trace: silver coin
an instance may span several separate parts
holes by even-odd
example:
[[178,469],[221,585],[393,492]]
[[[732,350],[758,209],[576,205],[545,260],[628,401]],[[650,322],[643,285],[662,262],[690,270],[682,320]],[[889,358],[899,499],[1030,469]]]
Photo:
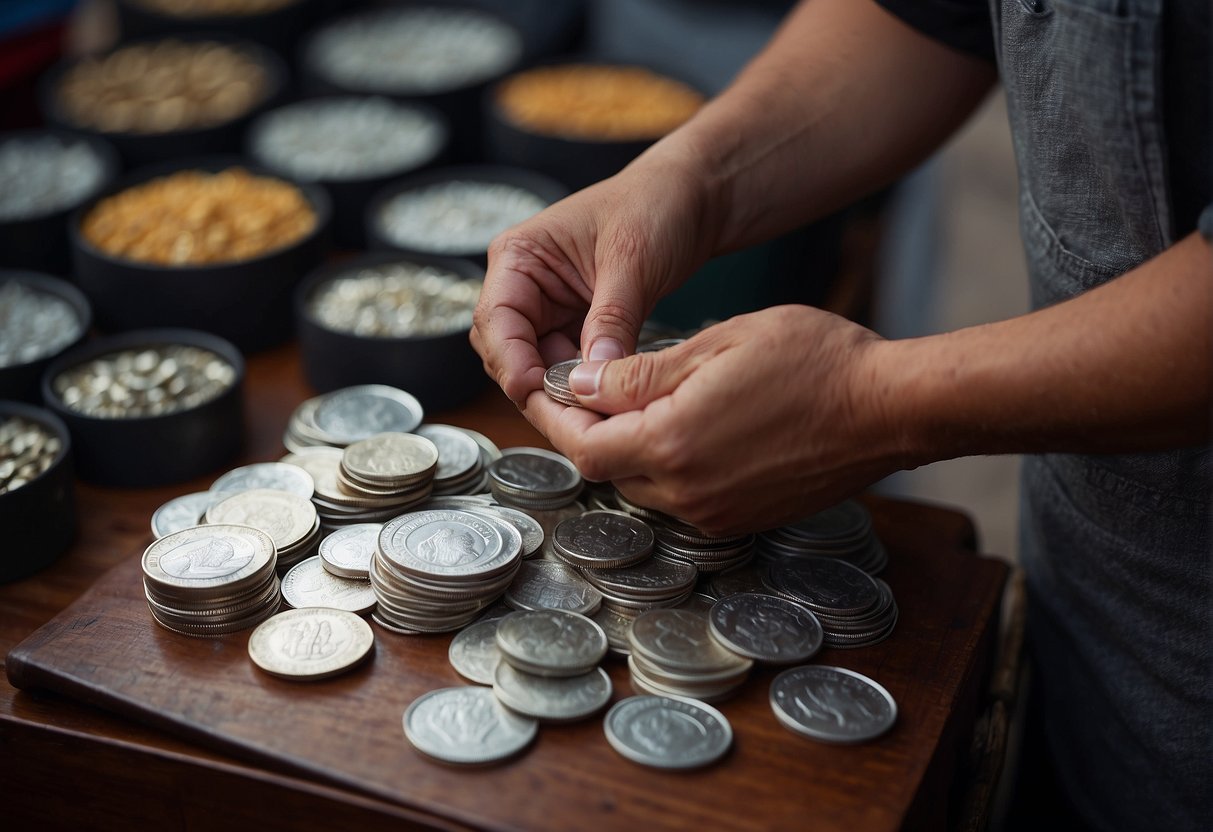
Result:
[[319,548],[319,555],[325,568],[338,577],[367,580],[370,563],[375,554],[382,525],[377,523],[362,523],[344,527],[327,535],[321,542]]
[[721,712],[703,703],[662,696],[637,696],[624,699],[611,708],[604,721],[605,738],[619,754],[639,764],[660,768],[675,769],[696,768],[716,761],[728,751],[732,743],[732,728]]
[[328,607],[361,614],[373,610],[377,601],[370,582],[343,578],[330,574],[324,567],[319,556],[313,556],[302,561],[291,568],[282,579],[282,596],[293,608]]
[[494,672],[501,659],[496,640],[497,625],[500,617],[494,617],[487,620],[480,620],[460,631],[452,640],[448,650],[448,658],[453,668],[464,678],[481,685],[492,685],[494,681]]
[[506,591],[505,598],[506,603],[518,610],[557,609],[566,610],[584,615],[592,615],[602,603],[602,595],[580,576],[578,572],[566,564],[549,561],[529,561],[522,564],[517,575]]
[[158,538],[199,524],[214,496],[208,491],[188,494],[177,497],[160,506],[153,514],[151,520],[151,529],[154,536]]
[[857,567],[833,558],[807,557],[791,562],[782,562],[769,565],[767,579],[771,587],[779,593],[808,606],[816,612],[851,615],[866,612],[879,602],[881,593],[873,578]]
[[544,677],[521,672],[506,662],[500,662],[495,670],[493,690],[498,699],[510,710],[545,721],[566,722],[585,718],[599,711],[611,699],[612,683],[607,673],[601,668],[577,676],[558,678]]
[[276,551],[270,535],[251,527],[235,525],[194,526],[158,539],[145,550],[142,561],[145,578],[154,587],[167,592],[212,597],[237,593],[241,589],[260,585],[276,563]]
[[557,401],[570,406],[582,406],[571,390],[569,377],[572,369],[582,363],[581,359],[576,358],[555,364],[547,369],[544,376],[544,384],[545,392],[552,398]]
[[281,462],[268,462],[248,465],[231,470],[218,478],[211,486],[211,493],[225,495],[257,489],[270,489],[292,493],[310,499],[314,491],[314,484],[309,473],[298,466]]
[[462,686],[431,691],[416,699],[403,714],[403,726],[406,737],[413,746],[426,755],[445,762],[463,764],[484,764],[509,757],[519,752],[532,742],[537,733],[538,724],[535,720],[513,713],[500,703],[490,687]]
[[480,448],[473,438],[465,432],[452,426],[437,424],[425,424],[415,429],[415,433],[429,440],[437,447],[439,454],[435,479],[442,481],[455,479],[466,475],[477,467],[481,459]]
[[601,661],[608,648],[608,641],[602,628],[585,616],[561,610],[537,610],[516,612],[501,619],[498,624],[497,642],[503,658],[519,669],[538,675],[553,676],[569,676],[587,672]]
[[672,598],[684,594],[694,585],[698,571],[694,564],[651,558],[634,566],[618,569],[583,569],[583,575],[587,581],[602,590],[632,597]]
[[557,552],[579,566],[619,568],[629,566],[644,560],[652,553],[655,543],[655,533],[644,521],[623,513],[607,511],[591,511],[563,521],[555,528],[554,543]]
[[369,625],[354,613],[329,608],[292,609],[279,613],[261,623],[251,635],[248,644],[249,655],[254,664],[268,673],[286,678],[314,680],[328,678],[355,667],[369,655],[374,645],[374,636]]
[[326,395],[316,406],[312,416],[315,426],[330,438],[341,444],[348,444],[383,433],[411,433],[420,425],[423,417],[423,408],[415,397],[404,391],[383,385],[370,384],[345,388]]
[[753,593],[743,593],[732,595],[716,603],[708,615],[710,632],[723,646],[735,653],[763,662],[775,664],[788,664],[805,661],[817,653],[823,643],[824,635],[821,623],[810,610],[789,600],[768,595]]
[[466,510],[474,514],[489,515],[506,521],[517,528],[522,536],[522,557],[531,557],[542,549],[545,538],[543,526],[533,517],[520,510],[505,506],[493,505],[467,506]]
[[458,510],[431,510],[402,515],[386,523],[379,536],[379,552],[396,567],[411,574],[451,580],[482,579],[506,570],[520,554],[521,537],[516,551],[507,550],[501,529],[493,520]]
[[538,495],[562,495],[570,491],[577,491],[581,486],[581,477],[574,465],[562,455],[542,449],[525,447],[506,448],[501,458],[490,465],[490,477],[498,486]]
[[776,718],[791,730],[818,740],[839,743],[858,743],[876,738],[890,729],[897,719],[897,706],[892,696],[885,688],[866,676],[846,669],[827,666],[811,665],[792,668],[781,673],[773,680],[770,690],[770,702]]
[[681,609],[656,609],[641,614],[633,624],[629,636],[629,642],[634,652],[642,655],[651,662],[667,669],[697,674],[743,672],[752,666],[752,661],[737,655],[720,646],[710,635],[707,616]]

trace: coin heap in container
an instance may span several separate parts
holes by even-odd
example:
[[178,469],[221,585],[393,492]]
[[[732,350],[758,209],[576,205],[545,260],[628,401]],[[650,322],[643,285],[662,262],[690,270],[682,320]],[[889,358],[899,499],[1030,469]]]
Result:
[[14,491],[31,482],[47,471],[59,456],[63,446],[61,440],[46,426],[39,422],[18,417],[0,417],[0,495]]
[[888,553],[874,533],[871,515],[864,506],[854,501],[846,501],[799,521],[761,533],[756,550],[756,557],[766,563],[820,556],[838,558],[854,565],[873,575],[878,574],[888,563]]
[[208,525],[225,524],[250,526],[270,535],[278,553],[277,568],[281,572],[315,554],[321,539],[320,524],[315,507],[309,498],[298,494],[274,489],[260,488],[233,494],[212,504],[206,509],[205,520]]
[[[656,538],[655,552],[662,557],[692,563],[703,573],[719,572],[739,566],[749,561],[753,555],[755,535],[713,536],[678,518],[632,503],[616,492],[614,500],[620,510],[644,520],[653,527]],[[609,506],[609,498],[602,501]]]
[[354,442],[384,433],[411,433],[420,425],[424,414],[420,402],[409,393],[389,386],[371,384],[344,388],[304,401],[293,413],[283,441],[289,451],[298,452],[303,448],[322,446],[343,448]]
[[265,532],[246,526],[224,524],[192,527],[158,539],[145,550],[142,559],[145,593],[152,616],[160,625],[175,632],[193,636],[217,636],[254,627],[276,612],[280,604],[279,582],[275,572],[276,553],[273,541]]
[[832,647],[849,648],[868,646],[882,641],[892,633],[898,617],[898,609],[890,587],[883,581],[844,561],[822,557],[807,557],[774,564],[767,568],[766,580],[770,590],[810,609],[823,626],[825,644]]
[[521,562],[522,536],[514,526],[497,519],[460,510],[425,510],[399,516],[385,523],[368,573],[378,602],[375,620],[387,629],[405,633],[430,633],[454,631],[466,625],[478,616],[481,610],[500,597],[515,577]]
[[573,463],[563,456],[554,452],[536,448],[518,447],[502,450],[502,457],[489,465],[489,487],[495,498],[504,504],[527,510],[547,511],[561,508],[574,502],[582,489],[582,478]]
[[720,701],[732,695],[748,678],[753,662],[722,647],[710,634],[707,615],[679,609],[660,609],[647,612],[636,619],[629,632],[630,655],[628,662],[633,687],[639,692],[659,695],[687,697],[707,702]]
[[494,672],[493,688],[496,696],[510,710],[544,721],[565,722],[587,717],[604,707],[613,692],[610,678],[599,665],[608,648],[606,635],[599,626],[585,616],[565,610],[543,609],[512,613],[497,621],[496,640],[501,659]]
[[439,424],[425,424],[417,428],[414,433],[432,442],[438,451],[438,466],[434,475],[433,494],[437,496],[470,494],[484,492],[487,487],[487,476],[484,463],[484,452],[471,433],[457,427]]
[[[51,292],[41,291],[25,285],[16,278],[0,283],[0,368],[26,364],[60,352],[82,335],[83,323],[75,309],[67,300]],[[3,155],[3,144],[0,144],[0,194],[4,194]],[[0,221],[3,221],[3,196],[0,196]]]

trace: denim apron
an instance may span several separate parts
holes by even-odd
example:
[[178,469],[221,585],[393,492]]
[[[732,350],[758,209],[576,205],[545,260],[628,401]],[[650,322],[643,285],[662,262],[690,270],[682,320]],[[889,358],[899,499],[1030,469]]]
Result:
[[[1029,588],[1028,638],[1052,759],[1063,788],[1079,814],[1096,829],[1181,831],[1213,829],[1213,703],[1210,650],[1213,642],[1210,522],[1211,452],[1206,448],[1146,454],[1104,455],[1048,454],[1024,459],[1020,548]],[[1020,177],[1021,227],[1036,309],[1071,298],[1139,265],[1173,243],[1162,116],[1161,0],[990,0],[1001,75],[1005,87]]]

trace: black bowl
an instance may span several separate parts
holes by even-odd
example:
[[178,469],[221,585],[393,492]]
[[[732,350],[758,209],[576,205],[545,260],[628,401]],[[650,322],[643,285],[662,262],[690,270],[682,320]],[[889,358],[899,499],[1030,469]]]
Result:
[[[74,441],[77,470],[82,479],[106,486],[150,487],[186,481],[225,467],[239,454],[243,446],[243,400],[244,362],[240,352],[231,343],[207,333],[181,329],[160,329],[131,332],[90,342],[52,362],[43,375],[41,385],[44,403],[66,423]],[[190,409],[154,416],[127,418],[102,418],[82,414],[69,408],[54,390],[54,379],[68,369],[109,354],[128,349],[167,344],[182,344],[210,350],[232,365],[236,375],[233,384],[214,399]]]
[[70,265],[67,232],[68,217],[79,205],[109,185],[118,174],[120,165],[116,152],[109,143],[97,137],[63,130],[41,129],[16,131],[0,133],[0,145],[11,139],[32,139],[46,135],[55,136],[65,141],[80,142],[87,145],[101,162],[102,174],[94,188],[74,203],[36,215],[11,219],[0,219],[0,267],[31,269],[66,275]]
[[91,308],[86,297],[75,287],[66,281],[47,275],[32,272],[0,270],[0,287],[12,280],[35,291],[56,296],[67,302],[74,310],[80,323],[79,334],[60,349],[54,352],[24,363],[0,367],[0,399],[9,399],[41,403],[40,382],[43,371],[56,357],[76,347],[86,339],[92,320]]
[[41,408],[10,401],[0,401],[0,422],[9,417],[17,417],[37,422],[51,430],[61,440],[61,449],[49,468],[38,477],[17,489],[0,496],[0,528],[3,532],[5,544],[0,549],[0,583],[11,582],[32,574],[52,564],[70,545],[75,536],[76,522],[71,437],[64,423],[52,413]]
[[[46,73],[39,82],[38,97],[43,117],[52,126],[106,139],[114,146],[127,169],[187,157],[240,151],[242,134],[248,123],[259,113],[277,103],[284,95],[290,78],[286,65],[275,53],[255,43],[236,39],[221,33],[183,33],[170,38],[184,42],[211,41],[237,48],[261,65],[266,74],[267,86],[260,101],[247,112],[228,121],[206,127],[160,133],[107,132],[76,123],[64,111],[59,102],[58,89],[62,78],[79,60],[61,62]],[[161,38],[123,43],[110,52],[139,43],[157,42]]]
[[184,16],[157,10],[133,0],[116,0],[115,4],[122,41],[159,36],[219,32],[263,45],[285,56],[289,54],[302,34],[314,22],[328,0],[296,0],[286,5],[259,13],[247,14]]
[[[363,249],[366,245],[364,219],[368,202],[380,190],[390,182],[412,172],[429,169],[444,160],[451,135],[444,116],[433,108],[417,102],[409,102],[405,105],[435,120],[441,128],[443,135],[441,142],[434,154],[412,165],[401,167],[391,172],[342,179],[330,178],[307,180],[292,171],[276,166],[269,160],[254,153],[254,137],[274,111],[267,111],[250,124],[245,141],[246,153],[259,164],[285,178],[297,181],[314,181],[327,192],[332,202],[333,221],[332,230],[334,243],[342,249]],[[365,96],[335,96],[335,99],[365,98]],[[325,99],[306,99],[300,103]]]
[[316,269],[297,289],[295,302],[296,322],[303,367],[309,383],[319,391],[324,392],[351,385],[380,383],[404,389],[418,398],[427,412],[456,407],[473,399],[485,386],[487,379],[480,359],[470,345],[467,330],[440,335],[396,338],[371,338],[333,330],[319,323],[308,311],[308,303],[317,290],[332,279],[355,272],[362,268],[402,262],[430,265],[451,271],[465,278],[483,279],[484,269],[470,260],[388,252],[376,252]]
[[469,259],[487,268],[487,250],[448,252],[426,251],[405,246],[391,239],[381,228],[378,218],[384,207],[396,195],[448,181],[467,181],[510,185],[535,194],[550,205],[569,195],[568,188],[546,175],[525,169],[494,165],[472,165],[435,168],[406,177],[388,185],[376,194],[368,204],[365,220],[367,247],[394,250],[416,255],[437,256],[453,256]]
[[254,351],[284,342],[291,336],[291,294],[295,284],[328,254],[328,229],[332,214],[328,197],[319,186],[290,183],[300,188],[316,214],[316,228],[296,242],[251,259],[228,263],[175,267],[139,262],[106,254],[84,239],[80,231],[83,218],[101,199],[157,177],[183,170],[220,171],[237,165],[257,174],[290,181],[237,157],[213,157],[195,160],[185,160],[140,169],[79,209],[70,217],[69,232],[77,283],[92,302],[98,328],[108,333],[149,327],[177,327],[207,331],[228,339],[245,351]]

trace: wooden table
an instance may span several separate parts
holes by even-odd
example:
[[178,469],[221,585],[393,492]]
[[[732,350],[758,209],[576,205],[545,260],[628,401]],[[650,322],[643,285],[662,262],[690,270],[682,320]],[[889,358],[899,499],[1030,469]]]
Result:
[[[97,659],[54,668],[49,678],[10,658],[6,668],[28,691],[0,681],[0,774],[5,828],[170,829],[608,829],[804,828],[861,831],[946,827],[993,655],[1006,565],[973,553],[974,530],[965,516],[940,508],[876,498],[866,499],[892,558],[885,575],[902,609],[896,633],[880,645],[853,651],[824,650],[813,661],[853,668],[882,682],[899,701],[899,722],[887,736],[862,746],[834,746],[809,741],[780,727],[766,703],[771,670],[757,671],[739,696],[721,706],[735,728],[735,748],[723,762],[700,772],[660,772],[635,766],[607,747],[599,718],[568,726],[545,726],[530,752],[503,765],[467,771],[426,761],[408,746],[399,727],[402,710],[420,692],[462,682],[445,661],[449,637],[405,638],[376,629],[376,656],[369,666],[339,679],[303,685],[268,679],[251,668],[243,653],[247,632],[214,640],[187,639],[157,629],[131,599],[138,584],[138,557],[149,542],[151,511],[174,495],[207,488],[212,476],[171,488],[132,490],[78,489],[80,527],[75,545],[56,565],[33,577],[0,588],[0,655],[22,642],[21,655],[52,663],[73,645],[96,645]],[[293,408],[310,394],[291,346],[250,359],[246,384],[247,462],[281,457],[281,435]],[[546,444],[495,390],[465,408],[430,418],[479,429],[502,446]],[[617,699],[631,694],[624,665],[609,664]],[[336,710],[348,715],[349,726],[324,723]],[[114,653],[128,659],[119,669],[105,663]],[[157,700],[152,711],[138,696]]]

